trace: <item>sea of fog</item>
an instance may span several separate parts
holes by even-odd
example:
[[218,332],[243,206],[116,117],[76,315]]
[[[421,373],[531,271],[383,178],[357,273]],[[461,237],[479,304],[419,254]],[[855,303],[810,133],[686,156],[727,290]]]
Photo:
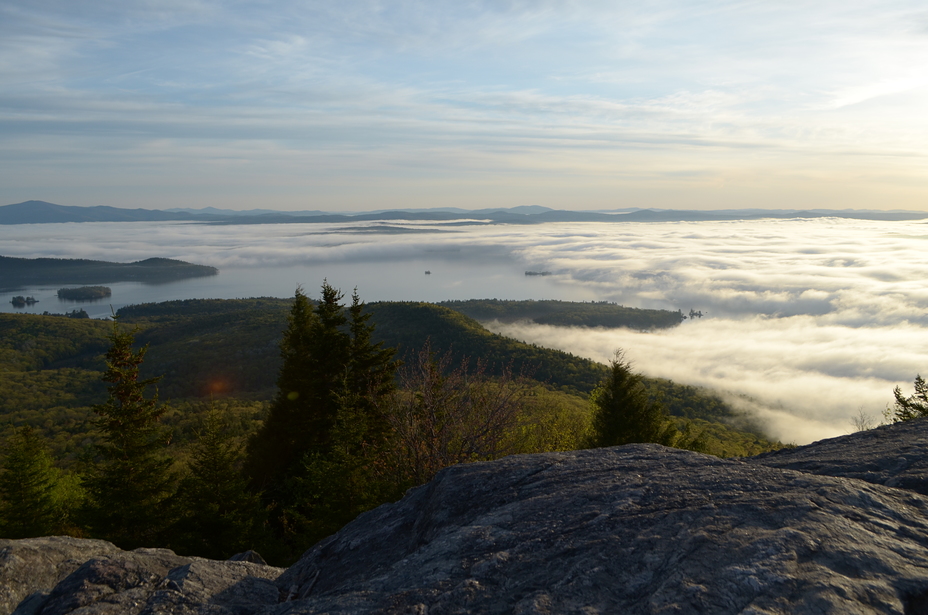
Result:
[[[897,384],[909,391],[916,373],[928,374],[928,292],[923,281],[928,267],[928,226],[922,222],[880,222],[834,219],[714,222],[504,225],[417,222],[219,226],[191,223],[95,223],[0,226],[0,254],[8,256],[84,258],[126,262],[159,256],[219,267],[221,275],[160,285],[112,283],[113,297],[97,304],[59,302],[52,287],[34,287],[0,292],[0,311],[65,312],[80,306],[98,318],[125,304],[188,298],[288,297],[299,284],[312,296],[324,279],[348,293],[356,287],[363,300],[439,300],[472,298],[606,300],[630,306],[703,311],[704,317],[687,321],[675,329],[650,333],[622,330],[560,328],[536,325],[488,323],[493,331],[606,362],[619,347],[644,374],[714,388],[763,421],[773,436],[798,444],[849,432],[861,411],[879,422]],[[8,302],[16,294],[33,295],[40,303],[21,311]],[[525,276],[525,271],[549,271],[550,276]]]

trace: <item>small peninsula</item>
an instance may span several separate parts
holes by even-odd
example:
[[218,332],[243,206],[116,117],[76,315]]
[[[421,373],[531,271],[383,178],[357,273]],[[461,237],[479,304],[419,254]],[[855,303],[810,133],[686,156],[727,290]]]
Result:
[[127,263],[120,263],[82,259],[41,258],[31,259],[0,256],[0,288],[13,289],[25,286],[44,284],[96,284],[131,281],[153,284],[163,283],[190,278],[218,275],[218,269],[208,266],[193,264],[178,260],[163,258],[153,258]]
[[[679,311],[633,308],[605,301],[584,303],[553,300],[513,300],[483,299],[479,300],[457,300],[445,301],[440,304],[481,322],[496,321],[507,323],[522,321],[558,326],[569,326],[614,328],[623,327],[640,330],[651,330],[671,328],[681,324],[686,317]],[[542,273],[526,272],[526,275],[545,275]]]

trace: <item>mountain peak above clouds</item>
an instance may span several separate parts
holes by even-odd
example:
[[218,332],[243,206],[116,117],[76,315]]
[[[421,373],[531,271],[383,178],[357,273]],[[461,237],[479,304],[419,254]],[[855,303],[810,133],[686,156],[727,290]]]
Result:
[[168,212],[161,210],[135,209],[125,209],[106,206],[98,206],[84,207],[59,205],[37,200],[32,200],[0,207],[0,224],[25,224],[79,222],[147,221],[189,220],[197,218],[189,214]]
[[258,208],[260,209],[239,210],[211,207],[206,207],[202,208],[170,208],[162,211],[174,213],[182,213],[200,216],[250,216],[273,215],[312,216],[331,215],[331,212],[315,210],[282,211],[278,210]]

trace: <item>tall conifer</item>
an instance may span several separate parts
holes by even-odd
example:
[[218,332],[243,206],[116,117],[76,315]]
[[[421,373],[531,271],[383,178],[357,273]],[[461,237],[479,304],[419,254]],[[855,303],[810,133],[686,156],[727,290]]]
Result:
[[0,536],[7,538],[23,538],[50,535],[62,526],[62,513],[56,501],[55,492],[59,476],[43,439],[32,427],[24,426],[16,431],[9,439],[0,468]]
[[145,397],[146,388],[156,383],[160,378],[139,380],[139,371],[148,347],[133,351],[134,333],[122,331],[115,316],[110,338],[111,346],[106,355],[106,369],[102,381],[109,383],[107,401],[92,408],[103,440],[95,445],[96,457],[84,482],[90,498],[85,513],[92,535],[110,540],[122,548],[128,549],[152,545],[169,521],[167,504],[176,480],[171,468],[172,462],[164,453],[170,437],[160,421],[166,409],[157,403],[157,392],[150,398]]
[[205,418],[192,449],[188,475],[181,481],[177,496],[181,517],[172,532],[172,545],[179,553],[224,560],[235,553],[253,548],[258,540],[262,519],[259,497],[249,490],[247,481],[241,472],[242,453],[240,444],[227,436],[225,420],[218,410],[211,408]]
[[917,375],[914,382],[914,394],[906,398],[898,385],[894,390],[895,401],[892,410],[887,409],[886,413],[888,418],[894,422],[901,422],[911,420],[916,418],[928,416],[928,383],[919,375]]
[[272,520],[279,534],[301,550],[345,522],[363,509],[369,494],[356,492],[368,481],[360,480],[370,454],[381,446],[387,434],[385,423],[371,399],[393,388],[396,367],[392,351],[372,342],[373,327],[356,292],[347,313],[341,302],[342,294],[325,282],[319,302],[312,308],[305,294],[298,287],[281,345],[282,364],[278,379],[278,393],[261,428],[249,443],[247,468],[253,485],[263,491],[266,504],[273,510]]

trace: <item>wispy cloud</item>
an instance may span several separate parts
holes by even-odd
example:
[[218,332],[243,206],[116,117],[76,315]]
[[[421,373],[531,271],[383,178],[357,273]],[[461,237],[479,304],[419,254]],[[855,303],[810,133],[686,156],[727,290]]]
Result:
[[[920,75],[928,53],[924,8],[914,2],[776,3],[717,1],[706,3],[657,2],[626,5],[604,2],[361,2],[344,5],[307,1],[225,3],[202,0],[198,2],[38,2],[0,7],[0,200],[39,198],[70,203],[213,204],[249,208],[255,201],[211,174],[218,165],[270,196],[277,207],[301,207],[308,196],[324,209],[365,207],[371,189],[397,202],[405,199],[421,206],[464,192],[473,205],[539,203],[567,208],[659,205],[664,207],[737,206],[756,198],[806,206],[914,207],[923,202],[927,90]],[[270,165],[236,166],[223,152],[253,145],[293,168],[349,152],[336,171],[347,183],[335,197],[314,175],[292,174],[284,189]],[[170,188],[191,168],[203,171],[203,187],[188,196]],[[35,160],[16,158],[23,141],[44,163],[43,183],[31,178]],[[153,162],[144,152],[164,146],[171,155]],[[146,183],[131,167],[140,165],[160,181]],[[114,162],[107,153],[115,142],[122,155]],[[113,176],[123,176],[122,190],[114,190]],[[475,178],[473,168],[479,159],[483,178]],[[368,172],[372,167],[383,172],[375,181]],[[392,169],[399,155],[405,169]]]

